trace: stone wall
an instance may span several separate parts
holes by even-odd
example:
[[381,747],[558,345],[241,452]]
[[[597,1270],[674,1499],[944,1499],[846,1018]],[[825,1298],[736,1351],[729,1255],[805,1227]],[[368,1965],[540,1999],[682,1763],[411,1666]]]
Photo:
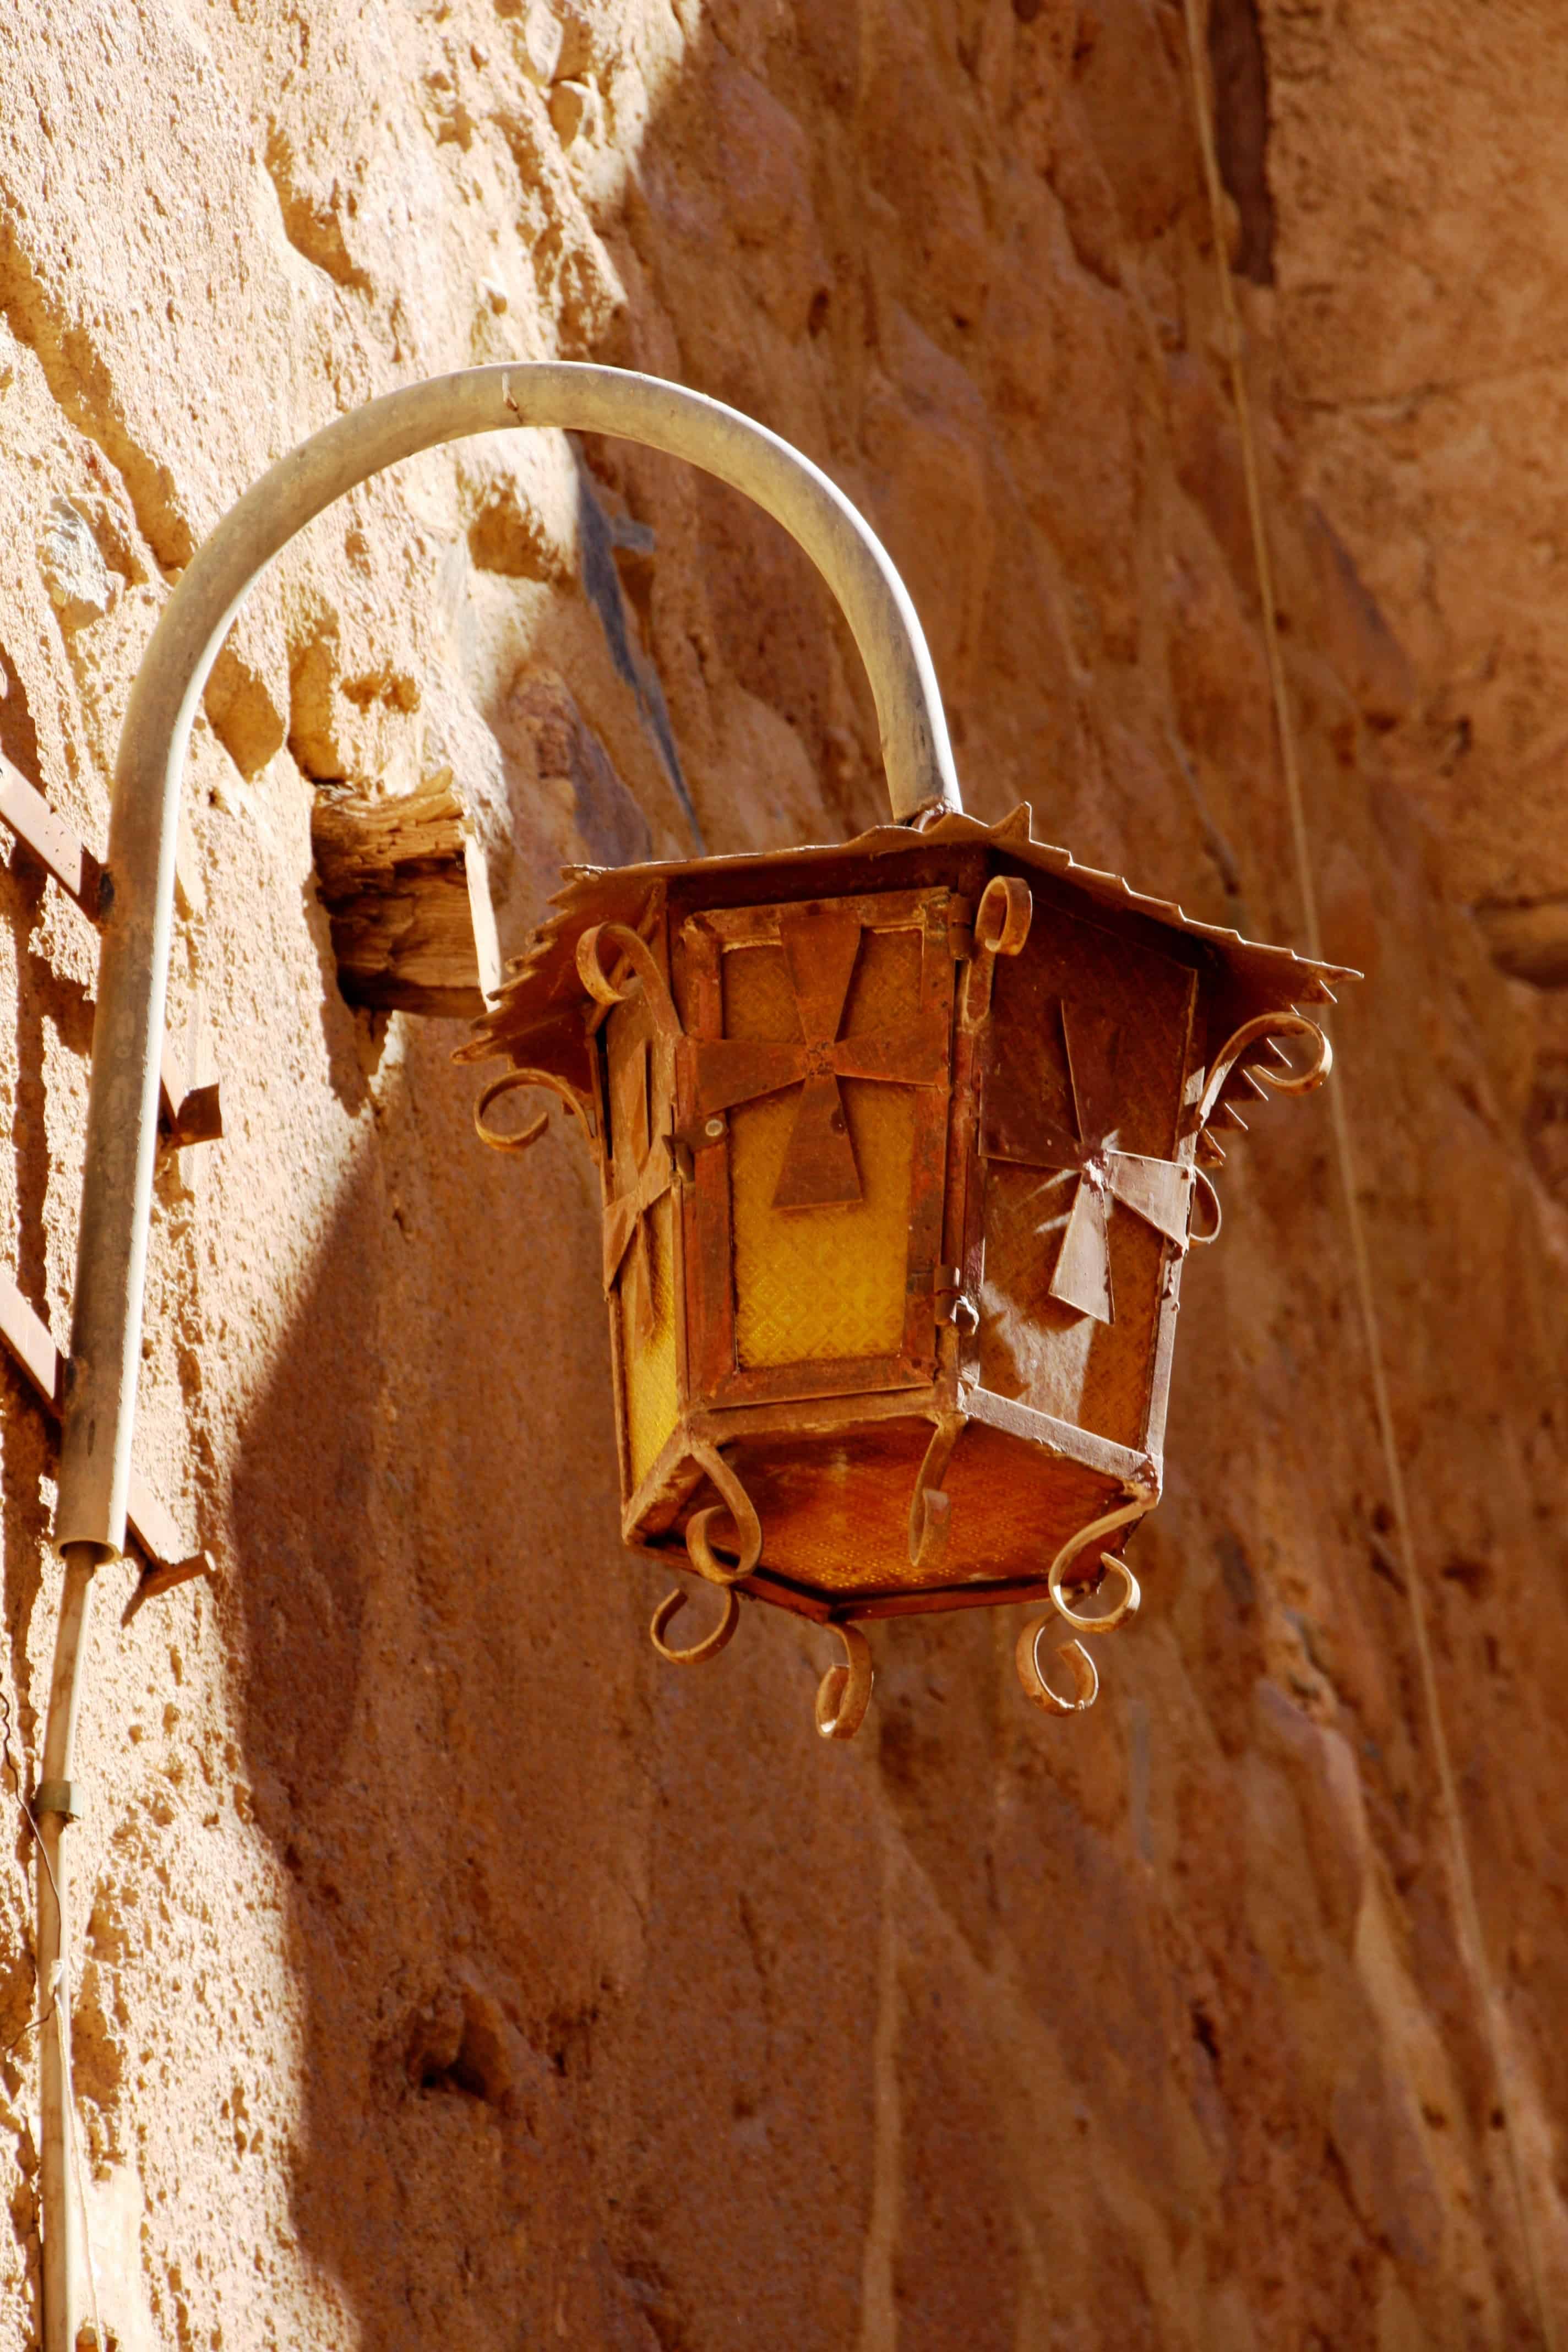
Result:
[[[833,837],[879,812],[869,696],[841,625],[803,559],[731,494],[621,445],[477,442],[403,467],[341,504],[296,543],[242,617],[214,677],[193,760],[173,997],[209,1006],[226,1134],[163,1160],[158,1178],[138,1458],[217,1572],[120,1619],[132,1563],[104,1570],[84,1751],[76,2064],[105,2321],[121,2350],[461,2344],[496,2352],[1521,2347],[1540,2342],[1515,2178],[1554,2307],[1565,2294],[1563,1607],[1568,1037],[1501,919],[1568,894],[1554,632],[1558,139],[1568,52],[1545,0],[1215,0],[1221,152],[1328,951],[1363,969],[1336,1025],[1436,1676],[1501,2021],[1507,2118],[1458,1918],[1410,1594],[1392,1531],[1329,1122],[1321,1101],[1264,1111],[1225,1175],[1226,1236],[1190,1271],[1178,1353],[1168,1487],[1135,1555],[1147,1593],[1093,1715],[1070,1726],[1032,1714],[1014,1680],[1007,1612],[883,1629],[874,1715],[853,1747],[814,1737],[825,1641],[779,1617],[688,1676],[647,1646],[661,1587],[618,1543],[591,1171],[571,1137],[518,1164],[480,1150],[457,1025],[343,1003],[310,876],[312,794],[325,782],[405,792],[449,768],[479,814],[504,945],[515,950],[563,862]],[[681,379],[796,441],[883,533],[925,619],[971,806],[994,818],[1021,799],[1080,857],[1180,898],[1194,915],[1300,940],[1182,10],[1166,0],[66,0],[11,12],[0,28],[0,750],[102,850],[116,733],[139,653],[179,570],[227,505],[277,454],[342,408],[425,373],[507,356],[590,356]],[[0,1260],[63,1345],[69,1314],[94,941],[20,854],[0,874]],[[29,2342],[38,2322],[30,1853],[17,1809],[0,1881],[0,2329]],[[47,1553],[52,1439],[21,1377],[4,1368],[1,1677],[31,1786],[59,1571]]]

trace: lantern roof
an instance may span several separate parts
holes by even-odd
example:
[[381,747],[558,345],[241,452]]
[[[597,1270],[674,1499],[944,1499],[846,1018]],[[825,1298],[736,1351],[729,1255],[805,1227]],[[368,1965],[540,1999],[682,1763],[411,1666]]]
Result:
[[670,890],[696,885],[690,903],[741,903],[763,891],[772,899],[826,896],[874,887],[900,888],[951,877],[954,852],[982,852],[986,864],[1054,882],[1056,904],[1080,918],[1095,909],[1194,941],[1224,1003],[1219,1017],[1228,1028],[1262,1012],[1332,1000],[1335,983],[1362,976],[1352,969],[1303,957],[1287,948],[1247,940],[1236,929],[1195,920],[1175,902],[1139,892],[1120,876],[1079,865],[1067,849],[1035,839],[1030,804],[1021,803],[994,826],[966,814],[947,814],[919,830],[894,824],[879,826],[848,842],[609,867],[570,866],[526,954],[512,960],[497,1003],[473,1024],[476,1035],[455,1057],[476,1062],[501,1053],[552,1069],[576,1084],[582,1049],[581,1009],[587,998],[574,961],[578,939],[595,923],[645,927]]

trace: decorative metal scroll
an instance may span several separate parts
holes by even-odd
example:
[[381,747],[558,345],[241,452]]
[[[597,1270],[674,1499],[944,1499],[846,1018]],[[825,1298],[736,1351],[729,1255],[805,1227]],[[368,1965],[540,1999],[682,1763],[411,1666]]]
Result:
[[963,1026],[972,1031],[979,1028],[990,1012],[997,955],[1017,956],[1026,942],[1032,924],[1033,898],[1026,885],[1018,877],[996,876],[988,882],[977,907],[973,929],[973,954],[966,973],[962,1009]]
[[951,1525],[951,1499],[941,1485],[959,1437],[967,1424],[967,1416],[960,1412],[939,1415],[919,1471],[911,1501],[909,1531],[909,1555],[911,1565],[923,1570],[937,1568],[946,1551]]
[[[1121,1580],[1121,1598],[1108,1611],[1092,1616],[1075,1609],[1065,1598],[1066,1574],[1075,1559],[1090,1545],[1144,1517],[1152,1506],[1145,1496],[1090,1523],[1072,1537],[1055,1557],[1047,1575],[1047,1588],[1058,1615],[1076,1634],[1109,1634],[1135,1615],[1142,1599],[1140,1584],[1122,1559],[1110,1553],[1101,1553],[1100,1570]],[[1047,1712],[1066,1717],[1087,1711],[1095,1702],[1099,1688],[1098,1669],[1079,1638],[1058,1645],[1058,1654],[1068,1664],[1076,1685],[1072,1700],[1062,1698],[1047,1682],[1039,1659],[1040,1640],[1053,1626],[1048,1616],[1024,1627],[1016,1647],[1016,1664],[1026,1696]]]
[[[763,1534],[756,1509],[739,1477],[717,1449],[703,1444],[693,1449],[693,1456],[722,1500],[694,1514],[686,1529],[686,1547],[694,1570],[705,1580],[724,1591],[723,1612],[717,1626],[695,1644],[684,1649],[674,1647],[664,1639],[669,1626],[689,1597],[684,1588],[676,1588],[659,1605],[650,1624],[650,1638],[662,1658],[678,1664],[706,1663],[729,1644],[739,1622],[739,1597],[734,1588],[753,1572],[761,1559]],[[732,1562],[721,1558],[713,1549],[713,1531],[727,1518],[731,1524],[739,1557]]]
[[[1223,1045],[1211,1066],[1199,1113],[1198,1158],[1210,1167],[1224,1163],[1225,1152],[1216,1139],[1215,1129],[1247,1129],[1232,1095],[1242,1089],[1259,1101],[1271,1092],[1293,1096],[1313,1091],[1331,1074],[1333,1057],[1331,1040],[1316,1023],[1291,1009],[1262,1013],[1241,1024]],[[1279,1041],[1283,1035],[1306,1037],[1315,1049],[1312,1062],[1299,1071],[1289,1063]]]
[[[717,1624],[699,1641],[682,1649],[668,1641],[668,1629],[690,1596],[683,1587],[673,1590],[658,1607],[650,1625],[650,1639],[662,1658],[678,1664],[706,1663],[728,1646],[739,1623],[739,1586],[754,1571],[762,1556],[763,1532],[759,1516],[742,1481],[717,1448],[699,1444],[691,1455],[722,1499],[694,1513],[686,1528],[686,1547],[693,1568],[707,1581],[721,1588],[723,1608]],[[872,1656],[867,1638],[854,1624],[837,1623],[831,1628],[843,1644],[845,1663],[829,1667],[820,1681],[816,1704],[816,1727],[822,1738],[843,1742],[855,1737],[868,1709],[874,1681]],[[720,1532],[717,1539],[737,1551],[734,1560],[721,1558],[714,1549],[715,1534],[729,1523],[730,1541]]]
[[816,1705],[816,1726],[821,1738],[845,1741],[855,1737],[864,1720],[874,1685],[874,1671],[870,1647],[864,1634],[853,1624],[837,1623],[831,1628],[844,1645],[846,1663],[829,1667],[819,1685]]
[[558,1075],[548,1071],[520,1068],[510,1069],[485,1086],[476,1102],[473,1116],[476,1131],[482,1142],[501,1152],[519,1153],[531,1148],[545,1132],[549,1124],[549,1111],[542,1112],[525,1128],[511,1135],[488,1125],[485,1116],[490,1106],[508,1092],[540,1088],[554,1095],[583,1124],[592,1145],[597,1149],[596,1123],[592,1105]]

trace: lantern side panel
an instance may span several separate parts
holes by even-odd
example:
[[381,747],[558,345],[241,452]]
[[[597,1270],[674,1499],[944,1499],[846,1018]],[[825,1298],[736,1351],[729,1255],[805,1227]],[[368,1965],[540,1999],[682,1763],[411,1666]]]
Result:
[[[861,1198],[813,1211],[775,1208],[800,1114],[798,1087],[740,1107],[731,1115],[737,1360],[744,1367],[893,1356],[903,1343],[915,1108],[913,1091],[846,1077],[838,1082],[839,1106],[852,1149]],[[915,930],[867,929],[862,935],[841,1026],[846,1038],[892,1032],[919,1002],[922,939]],[[723,958],[725,1031],[732,1038],[799,1035],[798,1022],[781,950],[763,945]]]
[[1136,1450],[1146,1444],[1159,1313],[1172,1242],[1128,1200],[1138,1179],[1164,1189],[1184,1236],[1192,1145],[1180,1135],[1198,982],[1193,969],[1114,930],[1042,907],[1022,956],[998,965],[986,1050],[982,1137],[984,1249],[978,1340],[983,1387]]
[[865,1192],[861,1202],[809,1213],[780,1213],[772,1207],[793,1124],[794,1104],[777,1097],[739,1111],[733,1119],[731,1153],[737,1362],[746,1369],[891,1357],[900,1349],[904,1334],[913,1104],[889,1092],[847,1083],[842,1089],[844,1112]]
[[679,1407],[679,1239],[668,1136],[673,1109],[667,1065],[657,1051],[647,1001],[638,994],[611,1012],[599,1032],[605,1148],[605,1275],[622,1401],[626,1499],[641,1485],[676,1426]]
[[708,1402],[739,1403],[920,1386],[931,1377],[935,1355],[933,1271],[942,1236],[953,968],[943,889],[714,910],[688,919],[679,934],[678,989],[689,1028],[679,1127],[695,1151],[689,1253],[694,1395]]

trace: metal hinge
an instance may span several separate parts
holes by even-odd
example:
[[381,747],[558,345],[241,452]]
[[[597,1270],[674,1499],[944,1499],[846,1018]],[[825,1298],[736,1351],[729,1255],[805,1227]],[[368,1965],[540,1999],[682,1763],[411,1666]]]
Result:
[[910,1296],[931,1294],[935,1321],[940,1325],[951,1324],[969,1337],[978,1328],[979,1312],[973,1298],[963,1288],[962,1268],[940,1265],[934,1267],[917,1267],[910,1270],[905,1288]]

